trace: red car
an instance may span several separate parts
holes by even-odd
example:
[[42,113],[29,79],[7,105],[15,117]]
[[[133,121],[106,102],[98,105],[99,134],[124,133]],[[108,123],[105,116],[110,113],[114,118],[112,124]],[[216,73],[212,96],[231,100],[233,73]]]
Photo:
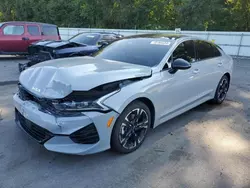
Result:
[[27,54],[27,50],[29,45],[34,42],[41,40],[59,40],[61,39],[59,33],[58,27],[55,25],[42,23],[28,22],[6,22],[4,23],[0,23],[0,54]]

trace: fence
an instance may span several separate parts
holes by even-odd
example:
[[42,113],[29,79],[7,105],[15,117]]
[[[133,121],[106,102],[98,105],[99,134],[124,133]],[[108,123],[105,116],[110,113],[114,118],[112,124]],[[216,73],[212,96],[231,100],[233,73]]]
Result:
[[[181,34],[193,36],[208,40],[214,42],[222,48],[227,54],[235,56],[239,56],[250,57],[250,32],[215,32],[195,31],[181,31]],[[108,29],[102,29],[80,28],[59,28],[59,29],[62,39],[68,39],[73,36],[79,33],[84,32],[102,32],[104,31],[109,32],[113,32],[121,34],[125,36],[138,34],[155,33],[175,33],[175,31],[163,30],[130,30]]]

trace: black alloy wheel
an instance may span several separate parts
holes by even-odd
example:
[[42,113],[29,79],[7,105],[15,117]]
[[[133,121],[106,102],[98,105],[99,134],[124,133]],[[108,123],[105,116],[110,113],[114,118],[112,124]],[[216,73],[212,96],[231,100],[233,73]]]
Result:
[[112,149],[122,153],[129,153],[134,151],[139,148],[145,139],[146,136],[151,124],[151,114],[149,108],[143,103],[139,101],[134,101],[136,102],[131,103],[122,113],[116,122],[112,133],[111,144]]
[[224,75],[221,79],[217,87],[217,88],[214,98],[212,102],[216,104],[220,104],[225,100],[227,93],[229,89],[229,85],[230,85],[228,76],[226,75]]

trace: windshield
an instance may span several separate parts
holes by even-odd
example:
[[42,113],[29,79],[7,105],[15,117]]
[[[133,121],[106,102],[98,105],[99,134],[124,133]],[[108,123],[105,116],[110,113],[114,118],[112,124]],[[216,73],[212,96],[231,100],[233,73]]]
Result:
[[97,45],[97,43],[100,37],[100,34],[86,33],[82,34],[79,34],[68,40],[71,42],[79,43],[82,44],[93,45]]
[[107,47],[97,53],[95,56],[100,58],[105,59],[124,62],[152,67],[159,64],[166,54],[172,45],[173,41],[167,39],[161,38],[131,38],[129,39],[125,39],[117,41],[113,43]]

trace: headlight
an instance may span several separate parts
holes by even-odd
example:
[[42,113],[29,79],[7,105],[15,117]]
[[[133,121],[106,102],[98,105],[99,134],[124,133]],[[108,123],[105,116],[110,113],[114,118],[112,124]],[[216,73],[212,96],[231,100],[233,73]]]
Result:
[[101,105],[103,104],[98,104],[98,102],[94,101],[85,101],[79,102],[72,101],[68,102],[54,102],[52,103],[56,110],[63,111],[89,111],[93,110],[100,111],[108,111],[109,109],[105,106]]
[[119,92],[120,88],[120,80],[119,82],[115,82],[107,84],[102,85],[88,91],[75,91],[73,92],[68,96],[63,99],[59,100],[54,100],[53,99],[52,104],[57,111],[92,111],[90,110],[97,111],[106,111],[110,110],[110,109],[101,103],[102,99],[104,96],[106,97],[110,94],[117,92]]

